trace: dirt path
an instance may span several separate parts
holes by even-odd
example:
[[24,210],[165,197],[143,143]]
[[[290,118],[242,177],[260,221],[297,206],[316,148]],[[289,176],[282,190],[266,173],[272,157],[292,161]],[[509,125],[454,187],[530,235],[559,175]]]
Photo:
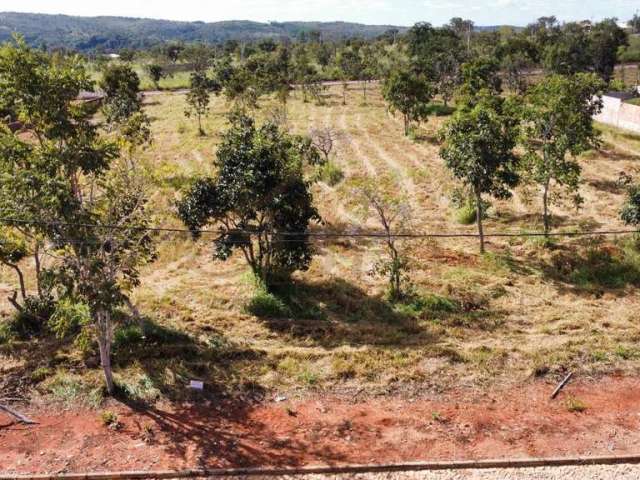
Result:
[[[82,409],[66,410],[45,406],[20,409],[40,423],[33,427],[14,425],[9,418],[0,416],[0,472],[48,472],[97,470],[178,469],[198,467],[265,466],[293,466],[327,464],[393,463],[411,461],[456,460],[584,455],[620,455],[640,453],[640,381],[634,378],[611,378],[571,383],[556,401],[548,400],[555,383],[532,382],[503,389],[480,392],[466,389],[422,398],[395,396],[354,400],[352,395],[338,398],[319,394],[302,399],[248,405],[221,399],[145,408],[113,403],[102,408],[117,412],[121,428],[112,431],[100,422],[100,411]],[[579,399],[587,408],[582,413],[570,412],[567,407],[569,398]],[[105,456],[106,445],[111,453]]]

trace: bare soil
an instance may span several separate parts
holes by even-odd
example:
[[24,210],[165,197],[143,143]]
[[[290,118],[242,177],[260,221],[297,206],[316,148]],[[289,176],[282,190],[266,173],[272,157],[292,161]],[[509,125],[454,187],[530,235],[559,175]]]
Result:
[[[19,408],[38,422],[35,426],[20,425],[0,414],[0,472],[11,473],[176,469],[202,467],[287,466],[376,463],[427,460],[451,460],[582,455],[619,455],[639,452],[640,430],[640,383],[637,378],[611,376],[598,379],[581,379],[569,384],[555,401],[548,398],[555,384],[536,380],[495,390],[460,389],[421,397],[397,394],[368,398],[365,391],[357,395],[325,396],[321,394],[297,399],[274,398],[260,403],[244,403],[238,400],[198,401],[187,404],[163,404],[151,407],[127,405],[113,401],[102,408],[117,413],[119,428],[106,427],[101,419],[101,410],[57,408],[51,405],[34,405]],[[569,405],[579,402],[587,409],[581,412],[570,411]]]

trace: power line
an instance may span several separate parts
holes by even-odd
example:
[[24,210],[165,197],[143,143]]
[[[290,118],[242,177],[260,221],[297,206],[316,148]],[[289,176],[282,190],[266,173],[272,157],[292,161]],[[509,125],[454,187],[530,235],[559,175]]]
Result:
[[[299,237],[303,236],[320,239],[343,238],[378,239],[422,239],[441,238],[445,239],[462,238],[479,238],[480,234],[471,232],[407,232],[388,234],[384,232],[355,232],[307,231],[305,232],[273,232],[282,237]],[[0,223],[7,225],[33,225],[55,227],[68,227],[126,231],[144,231],[158,233],[180,233],[204,235],[222,235],[229,232],[223,229],[207,230],[192,230],[179,228],[157,227],[143,227],[107,224],[76,223],[0,218]],[[640,230],[634,229],[577,231],[571,232],[532,232],[528,231],[512,232],[489,232],[484,234],[484,238],[515,238],[538,237],[579,237],[625,235],[640,234]],[[253,236],[268,232],[255,230],[234,229],[230,233],[235,233]],[[301,240],[291,239],[290,242],[296,242]]]

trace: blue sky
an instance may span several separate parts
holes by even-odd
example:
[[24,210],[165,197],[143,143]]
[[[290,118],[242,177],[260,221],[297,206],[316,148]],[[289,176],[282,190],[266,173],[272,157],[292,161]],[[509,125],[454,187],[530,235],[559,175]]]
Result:
[[411,25],[419,21],[428,21],[436,25],[446,23],[451,17],[458,16],[472,19],[479,25],[511,24],[523,25],[542,15],[555,15],[562,20],[590,19],[597,20],[607,17],[617,17],[626,22],[640,7],[640,0],[229,0],[103,0],[99,1],[83,0],[22,0],[18,1],[0,0],[0,11],[15,11],[93,16],[98,15],[111,15],[168,19],[212,21],[236,19],[263,21],[278,20],[338,20],[377,24]]

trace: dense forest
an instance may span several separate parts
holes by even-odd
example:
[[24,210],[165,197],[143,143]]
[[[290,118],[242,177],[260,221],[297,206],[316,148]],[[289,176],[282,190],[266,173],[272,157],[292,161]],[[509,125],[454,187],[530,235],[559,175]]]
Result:
[[309,32],[318,31],[325,39],[336,39],[355,36],[369,38],[378,36],[389,30],[404,32],[406,28],[389,26],[373,26],[341,22],[279,22],[263,23],[247,21],[229,21],[212,23],[198,22],[184,22],[161,20],[112,17],[79,17],[73,16],[18,13],[0,13],[0,41],[8,40],[13,32],[20,32],[31,45],[46,45],[52,48],[68,48],[83,51],[101,50],[114,51],[124,48],[143,48],[169,41],[202,42],[214,43],[229,40],[254,40],[264,38],[297,39]]

